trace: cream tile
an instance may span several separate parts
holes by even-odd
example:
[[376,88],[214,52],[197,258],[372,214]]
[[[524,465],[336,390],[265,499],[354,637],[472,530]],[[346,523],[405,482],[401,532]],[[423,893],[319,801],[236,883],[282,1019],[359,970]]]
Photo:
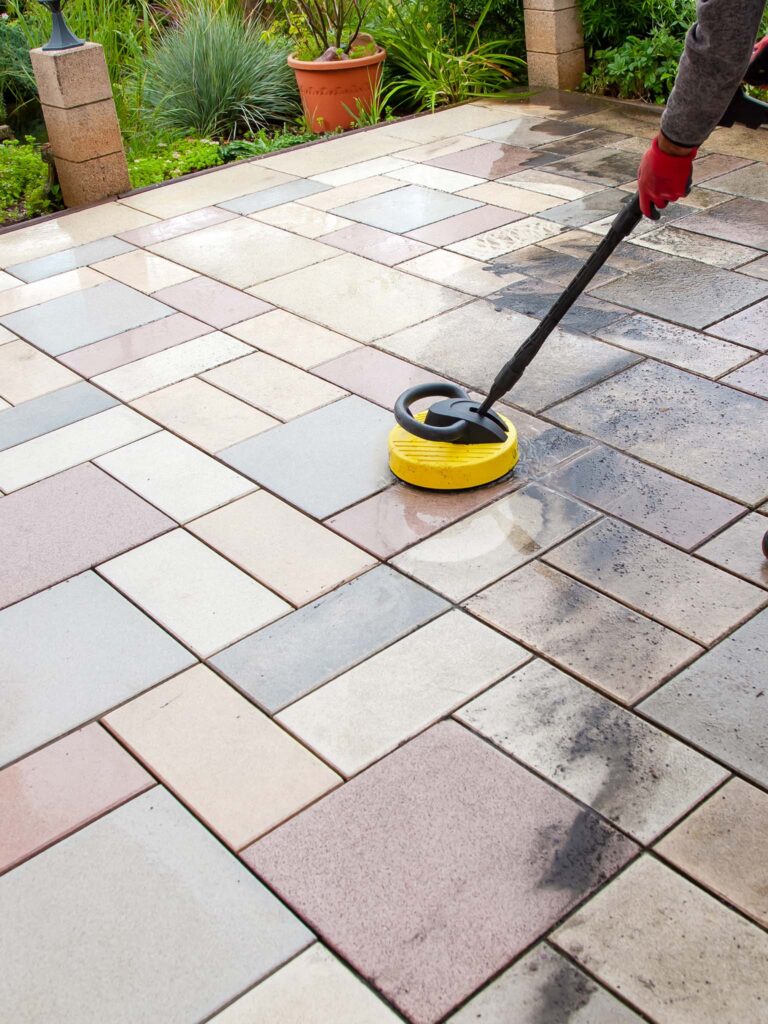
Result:
[[248,402],[270,415],[286,421],[331,403],[345,396],[347,392],[287,363],[263,353],[256,353],[204,374],[203,378],[231,394]]
[[178,521],[183,522],[201,515],[255,489],[255,484],[165,431],[138,443],[132,444],[95,461],[99,466],[157,507]]
[[118,406],[23,443],[0,454],[0,489],[9,492],[87,461],[144,437],[158,430],[157,426],[132,410]]
[[485,144],[486,140],[463,135],[452,137],[431,142],[415,147],[408,147],[404,154],[409,162],[424,162],[464,151]]
[[1,399],[0,400],[0,411],[2,411],[6,409],[11,407],[8,403]]
[[554,236],[560,233],[559,226],[542,218],[526,217],[526,218],[508,225],[493,229],[447,246],[448,250],[479,260],[489,260]]
[[377,131],[362,133],[344,136],[301,149],[275,155],[259,161],[259,166],[294,175],[308,177],[388,155],[403,148],[403,143]]
[[254,706],[206,667],[198,665],[121,707],[103,721],[137,757],[231,848],[239,850],[334,787],[342,780]]
[[183,530],[176,530],[99,566],[99,572],[155,620],[200,657],[206,658],[290,611],[290,606]]
[[524,280],[523,275],[512,274],[506,275],[502,281],[481,262],[446,250],[438,249],[399,264],[398,269],[445,286],[477,296],[482,297],[499,290],[502,285],[506,286],[517,280]]
[[549,173],[545,170],[527,169],[504,178],[500,179],[498,183],[545,195],[552,196],[567,201],[572,201],[603,190],[605,186],[580,179]]
[[283,310],[275,310],[228,328],[228,333],[257,348],[304,369],[309,369],[360,347],[358,343],[342,335]]
[[0,325],[0,345],[5,344],[13,340],[16,340],[17,336],[4,327]]
[[335,188],[367,178],[383,175],[407,166],[409,161],[393,157],[385,156],[341,167],[335,170],[323,172],[312,176],[312,180],[317,181]]
[[355,577],[375,564],[377,560],[326,528],[264,491],[259,491],[189,524],[189,530],[216,549],[241,568],[295,605],[303,605]]
[[20,286],[20,279],[4,272],[0,271],[0,291],[3,291]]
[[120,202],[125,205],[166,220],[257,191],[285,183],[292,180],[290,176],[266,167],[263,161],[239,163],[205,175],[166,185],[160,188],[126,198]]
[[294,202],[263,210],[250,216],[252,219],[313,239],[351,225],[353,222],[327,212]]
[[323,211],[332,210],[351,203],[403,187],[402,183],[390,178],[382,176],[375,176],[370,178],[362,179],[322,192],[305,197],[301,200],[301,204]]
[[24,309],[103,283],[107,280],[103,275],[89,268],[81,268],[28,284],[20,284],[19,287],[0,292],[0,316],[6,316]]
[[563,204],[566,200],[554,196],[550,194],[534,192],[529,189],[518,188],[511,184],[504,184],[497,182],[488,182],[464,190],[460,192],[462,196],[507,209],[518,211],[527,214],[535,214]]
[[0,345],[0,396],[12,405],[21,403],[78,382],[82,378],[22,340],[9,340],[7,344]]
[[197,276],[193,271],[155,255],[141,250],[136,250],[93,264],[93,269],[140,291],[149,294],[164,288],[185,282]]
[[458,192],[485,184],[485,179],[474,176],[423,164],[416,164],[411,166],[406,166],[398,170],[388,172],[388,176],[395,179],[450,193]]
[[400,142],[425,143],[446,139],[506,121],[519,115],[519,108],[502,105],[496,105],[487,107],[476,104],[468,104],[447,109],[430,116],[423,116],[380,127],[379,132],[404,141]]

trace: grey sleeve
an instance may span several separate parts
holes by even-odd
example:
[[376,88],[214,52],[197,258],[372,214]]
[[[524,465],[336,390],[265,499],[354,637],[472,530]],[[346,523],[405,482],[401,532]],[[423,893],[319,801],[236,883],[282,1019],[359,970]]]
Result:
[[697,21],[689,31],[675,84],[661,123],[662,131],[671,141],[684,146],[699,146],[716,127],[744,76],[760,26],[766,0],[697,0]]

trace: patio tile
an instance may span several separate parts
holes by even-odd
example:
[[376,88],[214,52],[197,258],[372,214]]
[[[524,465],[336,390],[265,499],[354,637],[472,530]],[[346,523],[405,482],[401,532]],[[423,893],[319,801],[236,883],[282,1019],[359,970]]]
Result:
[[160,257],[139,249],[101,261],[94,265],[94,269],[105,275],[146,294],[151,294],[157,291],[197,278],[194,272]]
[[5,825],[0,839],[0,873],[6,871],[154,785],[154,779],[96,723],[57,741],[0,772],[0,812]]
[[10,492],[88,461],[153,433],[159,428],[134,411],[121,406],[117,406],[23,443],[0,454],[0,489]]
[[90,268],[82,268],[63,273],[28,284],[19,283],[16,287],[0,290],[0,316],[4,317],[54,299],[89,289],[108,280],[105,277]]
[[514,146],[534,147],[584,132],[586,130],[583,125],[553,120],[540,120],[534,117],[522,116],[469,132],[470,136]]
[[663,472],[609,448],[597,447],[558,469],[546,479],[546,484],[556,490],[568,493],[663,540],[690,551],[744,512],[742,506]]
[[[510,283],[489,298],[497,308],[508,308],[540,319],[544,318],[562,293],[560,287],[545,281],[525,279],[521,281]],[[626,309],[606,302],[591,295],[587,295],[577,300],[560,322],[564,329],[592,334],[626,316]]]
[[656,851],[691,877],[763,925],[768,925],[768,896],[764,883],[764,853],[768,839],[768,795],[740,779],[734,778],[657,845]]
[[42,303],[1,318],[5,326],[51,355],[56,355],[73,350],[170,315],[174,311],[161,302],[116,282],[107,282]]
[[479,233],[522,219],[523,215],[516,212],[490,205],[480,207],[408,233],[408,237],[436,246],[443,246],[472,236]]
[[206,373],[202,378],[271,415],[283,420],[289,420],[345,397],[346,392],[320,380],[315,376],[264,353],[254,353]]
[[132,251],[134,247],[128,242],[112,236],[108,236],[70,249],[66,249],[48,256],[17,264],[8,268],[8,272],[24,282],[29,283],[37,281],[73,270],[85,267],[100,260],[105,260]]
[[287,203],[252,215],[253,219],[302,236],[314,239],[349,226],[351,222],[323,210],[319,210],[299,203]]
[[323,526],[264,491],[259,491],[191,523],[189,530],[238,566],[295,605],[304,605],[375,565],[376,560]]
[[350,164],[333,170],[322,172],[312,176],[311,180],[322,183],[330,187],[335,188],[367,178],[386,175],[390,172],[407,166],[411,158],[409,153],[408,161],[395,157],[385,156]]
[[389,192],[335,208],[334,212],[340,216],[386,230],[396,232],[409,231],[475,208],[479,203],[443,192],[415,185],[406,185],[393,192]]
[[250,347],[222,333],[215,332],[176,345],[162,351],[95,376],[92,382],[124,401],[130,401],[220,365],[253,353]]
[[198,378],[193,377],[136,400],[133,404],[136,409],[194,445],[212,454],[273,427],[279,422]]
[[543,169],[534,168],[518,172],[502,180],[502,183],[507,184],[530,191],[559,198],[569,202],[602,190],[605,186],[590,183],[578,178],[571,178],[558,174],[552,174]]
[[754,304],[741,312],[722,320],[708,328],[709,333],[768,353],[768,334],[765,329],[766,317],[768,310],[768,301],[763,300]]
[[[685,218],[684,226],[687,230],[764,251],[768,250],[768,206],[763,202],[746,198],[736,198],[731,201]],[[712,188],[712,182],[708,182],[708,187]]]
[[222,329],[267,312],[270,307],[256,299],[222,283],[207,278],[195,277],[192,280],[164,289],[158,297],[167,304],[218,329]]
[[209,207],[200,209],[190,213],[147,224],[146,226],[123,231],[118,237],[134,245],[145,248],[153,244],[175,238],[181,235],[233,219],[235,214],[217,207]]
[[768,256],[764,255],[758,259],[740,267],[738,272],[765,280],[768,279]]
[[148,501],[179,522],[186,522],[255,489],[252,483],[188,444],[163,431],[136,443],[127,445],[119,450],[96,460],[97,464]]
[[727,269],[739,267],[760,255],[759,250],[694,233],[673,225],[649,232],[634,240],[634,244],[659,250],[675,256],[697,261],[711,266]]
[[316,375],[389,410],[393,409],[396,400],[405,390],[415,385],[435,381],[434,374],[376,349],[363,347],[323,364],[313,370]]
[[[583,261],[563,252],[548,248],[540,244],[534,244],[515,251],[507,255],[495,258],[488,269],[491,274],[498,275],[499,280],[497,286],[513,271],[533,278],[538,281],[552,281],[563,287],[570,283],[582,266]],[[622,271],[608,265],[599,270],[594,280],[599,284],[620,275]]]
[[118,402],[84,380],[7,409],[0,416],[0,452],[39,436],[113,407]]
[[[499,278],[488,270],[485,264],[453,252],[438,249],[402,263],[399,269],[442,285],[480,297],[486,296],[499,288]],[[517,275],[512,275],[513,281]]]
[[522,189],[497,181],[489,181],[464,190],[461,194],[466,197],[529,215],[536,214],[562,204],[564,201],[555,197],[541,194]]
[[[597,246],[592,224],[589,231],[577,229],[567,230],[556,236],[542,240],[539,244],[543,247],[570,256],[583,264],[592,254]],[[607,268],[615,277],[620,273],[628,273],[664,259],[664,255],[654,250],[640,248],[630,242],[622,242],[612,254]]]
[[517,962],[449,1019],[448,1024],[507,1024],[511,1019],[517,1024],[566,1024],[569,1018],[576,1023],[580,1018],[586,1024],[640,1024],[641,1019],[611,994],[545,944],[540,944]]
[[322,241],[337,248],[389,266],[393,266],[404,261],[430,251],[430,247],[425,244],[397,234],[364,224],[354,224],[323,236]]
[[753,583],[768,588],[768,562],[762,554],[761,547],[762,538],[766,530],[766,523],[760,515],[753,513],[743,518],[696,551],[697,555],[743,577]]
[[[0,1011],[18,1020],[69,1019],[88,1024],[108,1021],[123,1024],[142,1018],[172,1024],[204,1019],[310,944],[312,934],[167,793],[156,789],[135,799],[4,878],[1,884],[5,908],[0,939],[8,951]],[[72,925],[77,921],[78,957],[72,957]],[[205,965],[205,970],[179,970],[179,965]],[[29,1007],[19,1019],[18,1008]]]
[[[691,208],[681,204],[677,203],[667,207],[663,212],[664,226],[668,227],[671,222],[683,221],[691,215]],[[595,235],[606,236],[615,219],[615,214],[585,224],[583,230],[587,233]],[[627,244],[633,244],[641,238],[658,230],[654,221],[643,218],[629,235]],[[636,184],[634,180],[629,187],[622,186],[621,192],[634,195]]]
[[4,327],[0,326],[0,345],[6,344],[13,340],[17,340],[15,335],[13,334]]
[[719,1024],[726,1020],[758,1020],[764,1011],[767,989],[762,965],[768,953],[768,936],[668,868],[649,857],[642,858],[555,931],[553,940],[603,982],[618,990],[645,1013],[668,1024],[688,1024],[692,1020],[705,1024]]
[[400,140],[399,144],[402,149],[405,141],[411,144],[451,139],[457,135],[504,120],[508,120],[510,115],[518,113],[517,105],[502,104],[494,103],[485,105],[479,103],[459,106],[441,111],[428,117],[420,117],[393,124],[387,124],[378,130],[379,134],[391,136]]
[[232,849],[242,848],[342,782],[339,777],[205,666],[198,665],[122,706],[105,718],[105,725],[181,800]]
[[541,563],[535,562],[511,574],[471,599],[467,606],[472,613],[624,704],[634,703],[702,652],[701,648],[680,636]]
[[76,383],[81,379],[79,377],[27,343],[20,340],[10,340],[0,346],[0,396],[11,404],[20,404]]
[[393,560],[395,566],[456,602],[483,588],[583,527],[597,517],[595,513],[578,502],[535,484],[529,484],[523,489],[503,498],[416,545]]
[[727,777],[727,771],[544,661],[530,663],[457,712],[456,717],[518,760],[563,789],[644,844],[650,843]]
[[267,167],[262,161],[237,163],[229,167],[219,168],[215,172],[168,184],[162,187],[124,198],[121,202],[136,210],[140,210],[164,220],[181,217],[233,199],[289,182],[289,176]]
[[301,200],[301,204],[320,211],[334,211],[340,207],[402,188],[402,183],[385,176],[377,175],[372,177],[354,181],[316,194]]
[[616,186],[637,178],[639,157],[633,154],[601,147],[591,148],[587,151],[564,157],[549,166],[549,171],[553,173],[562,173],[567,176],[581,178],[591,182],[608,186]]
[[[483,140],[460,134],[452,136],[444,137],[416,146],[411,145],[407,149],[407,162],[425,162],[440,156],[456,153],[483,145]],[[405,125],[401,124],[397,126],[399,132]]]
[[[300,911],[363,976],[371,981],[415,1024],[432,1024],[454,1008],[605,878],[610,877],[633,852],[632,844],[523,769],[453,723],[433,729],[245,852],[246,861]],[[577,867],[563,853],[577,842],[582,853]]]
[[[599,128],[585,130],[588,125],[580,120],[571,122],[582,129],[580,133],[567,138],[556,139],[536,147],[537,152],[554,154],[560,157],[569,157],[584,153],[592,152],[601,147],[606,147],[610,149],[618,149],[624,152],[635,152],[639,147],[639,139],[626,135],[626,128],[621,132],[604,130]],[[630,143],[635,144],[630,148]]]
[[157,321],[59,356],[59,360],[84,376],[89,378],[211,332],[211,327],[180,312]]
[[703,156],[699,156],[694,163],[693,172],[694,184],[723,176],[750,163],[750,161],[734,156],[726,155],[722,153],[714,152]]
[[3,573],[0,583],[0,606],[5,606],[91,567],[103,560],[159,535],[174,525],[171,521],[92,465],[85,464],[12,494],[0,503],[0,531]]
[[0,649],[6,674],[3,710],[0,709],[0,765],[16,759],[193,664],[194,658],[93,572],[88,572],[0,611]]
[[19,287],[19,278],[13,276],[9,273],[0,270],[0,292]]
[[708,182],[708,188],[717,191],[754,200],[768,201],[768,169],[764,163],[754,163],[747,166],[716,177]]
[[221,203],[219,208],[234,213],[246,215],[292,202],[298,199],[326,190],[329,186],[313,181],[301,179],[293,180]]
[[551,163],[556,157],[549,154],[544,154],[522,147],[505,145],[494,141],[459,152],[434,158],[427,162],[431,165],[486,179],[498,179],[525,169]]
[[620,211],[628,199],[627,194],[617,189],[605,188],[598,191],[576,199],[551,209],[546,210],[540,215],[545,219],[572,228],[579,228],[608,216],[615,217]]
[[768,712],[763,697],[765,682],[765,665],[768,654],[768,611],[763,611],[643,703],[640,708],[648,717],[764,786],[768,783],[768,761],[766,757],[768,729]]
[[[212,658],[211,663],[252,700],[272,714],[373,655],[448,609],[448,604],[442,599],[385,566],[380,566],[320,599],[256,633]],[[327,643],[330,635],[335,639],[333,644]]]
[[360,982],[352,972],[318,942],[212,1019],[211,1024],[251,1024],[255,1021],[279,1020],[281,1024],[327,1024],[330,1020],[335,1024],[396,1024],[400,1019],[365,985]]
[[352,254],[345,254],[322,264],[261,285],[253,290],[258,297],[361,342],[370,342],[386,333],[409,326],[466,302],[466,295],[414,277]]
[[450,244],[447,248],[451,251],[483,261],[489,260],[540,241],[559,233],[560,228],[540,218],[531,216],[512,224],[496,228]]
[[388,172],[388,176],[400,181],[450,193],[456,193],[483,183],[484,179],[430,165],[426,162],[412,164],[405,164],[400,168]]
[[[684,478],[750,504],[761,501],[767,489],[768,461],[764,440],[768,432],[768,406],[761,400],[727,387],[660,364],[645,362],[604,382],[548,411],[548,417],[564,426],[589,434]],[[739,437],[738,447],[731,444],[734,437]]]
[[360,348],[358,343],[340,334],[331,331],[315,323],[280,309],[274,309],[266,314],[233,326],[227,332],[260,350],[304,369],[309,369],[343,354]]
[[352,135],[343,136],[300,149],[271,155],[259,162],[260,166],[272,168],[285,173],[303,176],[313,176],[342,167],[388,155],[403,149],[403,143],[386,135],[380,131],[375,131]]
[[98,571],[185,645],[204,658],[233,643],[290,610],[290,606],[236,568],[205,545],[182,530],[178,530],[148,543],[101,565]]

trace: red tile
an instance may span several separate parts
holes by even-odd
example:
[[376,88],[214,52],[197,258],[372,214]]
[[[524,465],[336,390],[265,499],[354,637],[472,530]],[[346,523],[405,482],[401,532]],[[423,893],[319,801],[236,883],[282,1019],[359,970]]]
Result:
[[205,277],[198,277],[189,281],[158,291],[153,297],[216,328],[221,329],[254,317],[271,310],[272,306],[237,289]]

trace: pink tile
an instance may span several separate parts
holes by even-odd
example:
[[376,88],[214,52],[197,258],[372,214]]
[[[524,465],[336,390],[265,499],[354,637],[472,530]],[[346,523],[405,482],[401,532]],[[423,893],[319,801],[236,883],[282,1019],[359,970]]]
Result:
[[119,235],[123,240],[140,247],[145,247],[236,218],[236,214],[216,207],[209,207],[191,213],[130,230]]
[[552,162],[556,157],[549,153],[543,154],[524,148],[491,142],[481,146],[429,160],[427,164],[487,179],[497,179],[531,167]]
[[418,384],[442,381],[446,379],[405,361],[372,348],[360,348],[313,368],[313,374],[391,410],[397,398],[407,389]]
[[416,230],[408,233],[408,237],[436,246],[446,246],[473,236],[479,233],[514,222],[523,218],[526,214],[489,205],[485,205]]
[[453,722],[434,727],[243,852],[244,860],[316,931],[415,1024],[435,1024],[614,873],[635,853],[636,846],[600,819]]
[[211,332],[211,326],[179,313],[59,356],[60,361],[71,367],[84,376],[89,378]]
[[6,871],[96,818],[152,786],[155,780],[97,724],[92,724],[36,752],[0,772],[0,873]]
[[198,277],[192,280],[156,292],[153,297],[216,328],[221,329],[257,316],[272,309],[271,305],[229,286],[205,277]]
[[325,243],[386,265],[392,266],[430,251],[430,246],[415,240],[365,224],[356,224],[325,235],[319,240]]

